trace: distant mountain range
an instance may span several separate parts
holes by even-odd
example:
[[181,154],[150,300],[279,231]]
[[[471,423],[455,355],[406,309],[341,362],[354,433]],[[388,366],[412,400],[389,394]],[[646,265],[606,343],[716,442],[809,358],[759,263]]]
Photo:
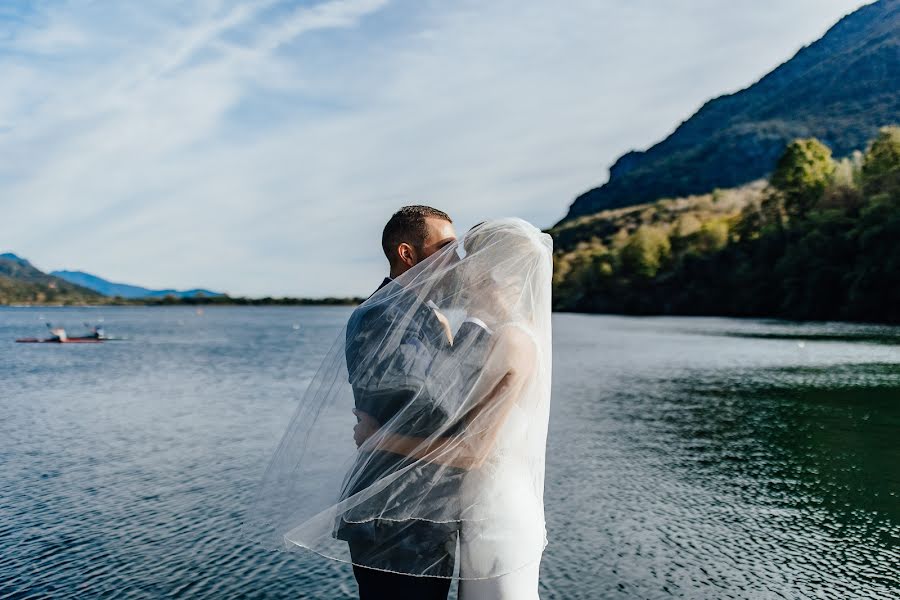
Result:
[[94,303],[102,300],[102,296],[95,291],[45,273],[35,267],[27,260],[11,253],[2,253],[0,257],[0,304],[73,304]]
[[795,56],[746,89],[710,100],[666,138],[645,151],[629,151],[611,166],[608,182],[576,197],[563,221],[609,209],[675,197],[712,192],[716,188],[731,188],[769,175],[787,143],[798,137],[818,137],[840,157],[865,148],[867,141],[875,137],[880,126],[900,123],[900,0],[879,0],[844,17],[827,31],[822,38],[798,51]]
[[196,297],[200,296],[211,297],[223,296],[224,294],[203,289],[194,289],[181,291],[173,289],[154,290],[139,286],[112,282],[97,276],[80,271],[59,270],[49,273],[53,276],[94,291],[105,296],[113,297],[118,296],[129,299],[140,298],[151,298],[171,296],[182,298]]
[[114,283],[93,275],[78,271],[55,271],[48,274],[33,266],[28,260],[13,253],[1,253],[0,258],[0,305],[7,304],[92,304],[105,302],[104,298],[120,297],[127,299],[177,297],[175,298],[223,297],[224,294],[202,289],[196,289],[181,291],[172,289],[154,290],[138,286]]

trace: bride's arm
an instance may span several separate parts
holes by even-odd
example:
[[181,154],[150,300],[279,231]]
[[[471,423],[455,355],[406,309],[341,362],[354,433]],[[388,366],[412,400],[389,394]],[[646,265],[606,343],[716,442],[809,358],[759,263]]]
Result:
[[[456,435],[427,438],[388,432],[376,432],[360,446],[361,450],[380,450],[414,458],[422,461],[456,467],[467,470],[479,467],[483,462],[496,439],[496,428],[490,436],[483,431],[473,434],[466,433]],[[514,380],[513,373],[506,373],[492,388],[489,393],[479,400],[474,407],[467,412],[462,421],[467,424],[476,421],[485,413],[486,407],[495,403],[502,409],[502,415],[495,421],[502,423],[513,404],[506,399],[514,397],[509,391]]]
[[532,339],[517,329],[511,328],[499,339],[492,349],[481,377],[469,396],[474,399],[460,420],[464,427],[460,434],[434,438],[426,438],[387,432],[377,432],[363,444],[366,450],[378,449],[430,462],[468,469],[479,468],[489,455],[495,444],[501,427],[515,403],[535,365],[535,350]]

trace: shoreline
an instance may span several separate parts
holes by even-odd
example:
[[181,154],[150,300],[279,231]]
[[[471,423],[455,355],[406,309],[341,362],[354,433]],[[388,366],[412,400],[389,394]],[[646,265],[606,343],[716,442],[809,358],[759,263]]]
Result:
[[894,327],[900,327],[900,323],[891,321],[877,320],[823,319],[805,318],[781,315],[761,314],[737,314],[715,313],[700,314],[694,313],[681,313],[603,312],[596,312],[573,310],[552,310],[553,314],[592,315],[599,315],[638,318],[690,318],[713,319],[727,319],[761,321],[775,321],[798,324],[817,324],[838,323],[842,324],[875,325]]
[[90,308],[115,307],[152,307],[163,306],[186,307],[229,306],[355,306],[363,302],[363,298],[329,298],[316,299],[296,298],[231,298],[219,300],[213,298],[155,299],[146,299],[122,300],[110,299],[106,302],[84,303],[24,303],[0,304],[0,308]]
[[[57,303],[34,303],[0,304],[0,310],[11,308],[74,308],[95,309],[111,307],[200,307],[275,307],[322,306],[348,307],[357,306],[363,302],[365,298],[326,298],[320,299],[272,298],[213,301],[207,298],[201,300],[197,299],[146,301],[115,301],[88,304],[80,303],[65,304]],[[727,319],[754,321],[776,321],[795,325],[832,323],[836,324],[899,327],[900,323],[877,320],[810,319],[775,315],[718,314],[658,313],[597,312],[570,310],[554,310],[552,314],[564,314],[588,316],[608,316],[641,319],[667,318]]]

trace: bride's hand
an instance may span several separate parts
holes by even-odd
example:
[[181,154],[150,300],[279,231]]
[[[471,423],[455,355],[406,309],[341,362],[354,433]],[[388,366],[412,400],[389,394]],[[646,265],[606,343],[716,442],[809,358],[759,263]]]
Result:
[[358,448],[379,429],[380,425],[372,416],[365,412],[353,408],[353,414],[357,417],[358,421],[353,430],[355,443]]
[[452,345],[454,337],[449,321],[445,315],[435,308],[434,313],[440,324],[449,343]]

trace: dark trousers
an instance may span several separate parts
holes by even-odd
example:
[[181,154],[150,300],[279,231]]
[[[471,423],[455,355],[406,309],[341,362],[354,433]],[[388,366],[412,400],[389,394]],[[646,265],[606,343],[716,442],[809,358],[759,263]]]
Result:
[[400,521],[386,521],[377,519],[360,523],[348,523],[342,519],[338,525],[336,538],[348,541],[354,574],[357,581],[361,600],[446,600],[453,575],[459,526],[455,521],[446,523],[416,520]]
[[365,568],[354,565],[353,570],[358,585],[360,600],[446,600],[452,579],[443,577],[413,576]]

